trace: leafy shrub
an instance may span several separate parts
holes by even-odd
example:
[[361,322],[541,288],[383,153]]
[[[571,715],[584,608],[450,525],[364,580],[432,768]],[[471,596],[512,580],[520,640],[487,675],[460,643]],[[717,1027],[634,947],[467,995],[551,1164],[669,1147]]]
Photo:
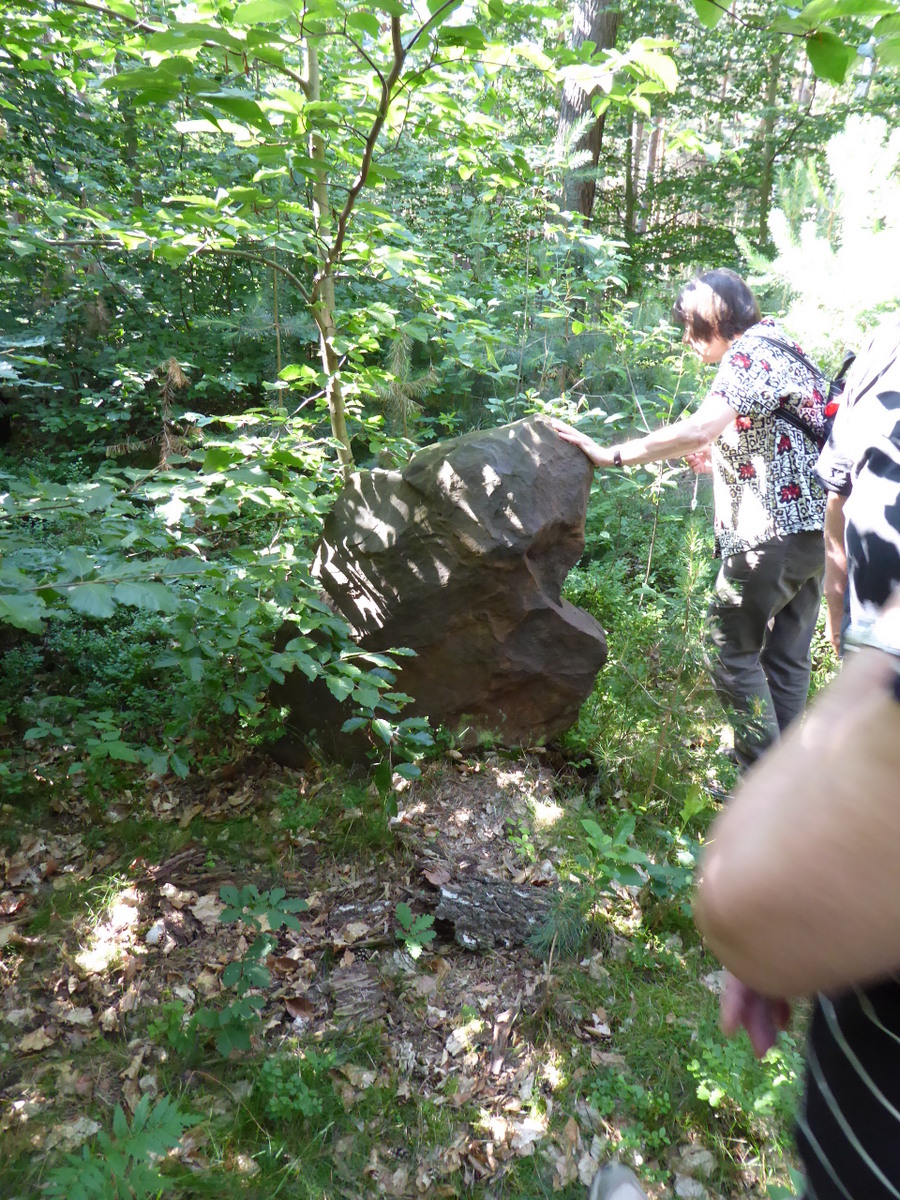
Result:
[[[685,520],[676,505],[672,512],[679,520],[661,524],[655,548],[648,547],[646,521],[625,522],[597,561],[570,573],[566,586],[567,599],[594,614],[606,630],[611,654],[580,714],[578,724],[564,736],[564,744],[574,756],[583,758],[597,769],[601,786],[662,805],[666,819],[674,819],[694,789],[704,786],[724,765],[717,760],[718,733],[707,725],[703,713],[718,709],[705,669],[703,639],[711,554],[707,532],[696,519]],[[604,494],[591,504],[598,512],[611,503]],[[654,561],[667,562],[664,573],[655,573]]]
[[780,1034],[778,1044],[770,1049],[761,1061],[755,1058],[748,1039],[743,1036],[726,1041],[719,1039],[710,1031],[699,1054],[687,1064],[687,1070],[696,1081],[696,1096],[714,1109],[729,1112],[747,1127],[760,1118],[777,1118],[769,1124],[774,1130],[790,1128],[800,1100],[802,1072],[802,1055],[792,1035]]

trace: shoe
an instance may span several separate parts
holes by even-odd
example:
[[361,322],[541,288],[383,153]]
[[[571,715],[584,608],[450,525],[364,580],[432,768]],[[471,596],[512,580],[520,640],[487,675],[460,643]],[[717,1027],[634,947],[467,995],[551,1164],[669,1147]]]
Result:
[[637,1178],[633,1172],[620,1164],[611,1164],[601,1169],[594,1178],[590,1190],[588,1200],[647,1200],[646,1194],[640,1186]]

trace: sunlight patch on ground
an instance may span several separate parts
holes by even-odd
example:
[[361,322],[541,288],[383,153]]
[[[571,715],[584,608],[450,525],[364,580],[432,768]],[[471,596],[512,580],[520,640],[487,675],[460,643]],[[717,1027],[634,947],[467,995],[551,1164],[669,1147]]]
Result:
[[535,827],[545,828],[553,825],[563,817],[564,809],[553,800],[534,800],[533,805],[533,812]]
[[560,1060],[557,1051],[551,1051],[550,1057],[543,1065],[541,1069],[542,1076],[552,1091],[556,1091],[566,1080],[563,1072],[560,1067]]
[[140,921],[140,899],[134,888],[125,888],[112,896],[104,914],[105,918],[93,928],[88,942],[76,956],[76,962],[88,974],[101,974],[118,961],[131,941],[131,933]]
[[502,788],[514,787],[518,788],[522,786],[526,779],[526,771],[521,767],[505,768],[504,770],[499,768],[495,770],[495,778],[498,784]]

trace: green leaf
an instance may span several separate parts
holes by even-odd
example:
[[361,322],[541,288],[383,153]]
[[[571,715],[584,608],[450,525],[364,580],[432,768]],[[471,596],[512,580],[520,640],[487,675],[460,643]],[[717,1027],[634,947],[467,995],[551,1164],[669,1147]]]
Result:
[[178,754],[174,753],[170,757],[169,763],[172,770],[176,776],[183,779],[187,777],[189,773],[189,766]]
[[807,27],[811,28],[825,22],[845,17],[874,16],[896,13],[898,7],[890,0],[811,0],[800,12],[797,19]]
[[117,740],[102,743],[102,747],[106,757],[117,761],[136,762],[141,760],[138,752],[132,746]]
[[379,701],[380,693],[377,687],[366,684],[361,684],[354,689],[354,700],[361,706],[368,709],[374,709]]
[[876,54],[879,62],[886,66],[895,67],[900,67],[900,36],[893,36],[882,39],[877,43]]
[[483,50],[487,43],[483,33],[476,25],[452,25],[443,27],[440,37],[441,44],[451,46],[460,46],[475,50]]
[[175,613],[179,610],[178,599],[165,584],[151,583],[119,583],[113,590],[114,599],[119,603],[136,607],[146,611]]
[[107,618],[113,615],[115,611],[115,605],[112,598],[111,589],[107,586],[99,584],[83,584],[69,590],[67,596],[68,605],[73,609],[85,615],[97,618]]
[[358,29],[376,39],[380,36],[381,30],[381,26],[378,20],[373,14],[362,11],[356,11],[347,15],[347,24],[349,28]]
[[374,733],[377,734],[386,745],[390,745],[393,735],[393,731],[392,727],[388,721],[382,718],[377,718],[372,721],[371,726]]
[[612,872],[616,880],[625,886],[642,887],[645,881],[643,877],[636,871],[624,866],[616,866]]
[[341,725],[341,731],[348,733],[354,732],[368,725],[368,718],[364,717],[355,717],[347,720]]
[[413,763],[407,762],[400,762],[395,767],[395,772],[403,778],[409,780],[413,780],[421,776],[421,771],[419,767]]
[[589,837],[601,844],[605,841],[610,840],[598,823],[591,819],[583,819],[581,822],[582,826]]
[[7,595],[0,595],[0,622],[4,622],[32,633],[41,633],[45,625],[41,618],[46,609],[46,605],[40,597],[31,595]]
[[810,62],[817,76],[830,82],[838,84],[843,82],[850,63],[855,56],[855,50],[847,45],[835,34],[829,30],[822,30],[810,35],[806,40],[806,47]]
[[127,1118],[121,1106],[117,1105],[113,1117],[113,1133],[118,1138],[124,1138],[128,1136],[129,1130]]
[[711,29],[715,27],[725,13],[725,6],[711,2],[711,0],[692,0],[696,14],[701,23],[707,28]]
[[[631,58],[650,77],[657,80],[669,92],[674,92],[678,82],[678,70],[674,59],[669,55],[653,50],[635,49],[632,53]],[[649,88],[642,86],[641,91],[646,92]]]
[[709,803],[706,795],[699,785],[693,783],[689,788],[680,812],[680,817],[682,824],[686,824],[692,817],[697,815],[708,807]]
[[210,103],[227,114],[247,123],[263,131],[271,131],[271,124],[257,102],[245,96],[223,92],[216,93],[200,93],[198,98]]
[[71,578],[86,579],[95,572],[96,565],[93,559],[83,551],[78,549],[67,549],[61,557],[62,566]]
[[247,0],[238,6],[233,17],[234,23],[238,25],[254,25],[258,23],[268,23],[281,22],[297,13],[303,6],[302,0]]
[[342,701],[346,699],[353,690],[353,681],[342,677],[331,676],[326,679],[328,688],[338,701]]

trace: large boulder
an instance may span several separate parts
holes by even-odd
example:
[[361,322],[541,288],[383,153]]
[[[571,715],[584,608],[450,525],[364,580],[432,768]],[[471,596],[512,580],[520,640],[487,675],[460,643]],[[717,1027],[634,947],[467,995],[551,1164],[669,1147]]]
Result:
[[[402,471],[368,470],[351,475],[326,521],[313,570],[336,608],[349,624],[359,645],[373,651],[402,646],[416,650],[415,658],[404,658],[397,686],[416,699],[404,715],[421,714],[449,728],[471,746],[487,733],[506,746],[534,744],[571,727],[607,655],[604,631],[594,618],[561,598],[562,582],[583,551],[585,516],[593,469],[581,451],[560,439],[546,422],[535,418],[471,434],[420,449]],[[293,723],[308,729],[330,719],[318,700],[311,707],[304,680],[295,679],[299,692],[291,699],[293,674],[281,699],[294,704]]]

